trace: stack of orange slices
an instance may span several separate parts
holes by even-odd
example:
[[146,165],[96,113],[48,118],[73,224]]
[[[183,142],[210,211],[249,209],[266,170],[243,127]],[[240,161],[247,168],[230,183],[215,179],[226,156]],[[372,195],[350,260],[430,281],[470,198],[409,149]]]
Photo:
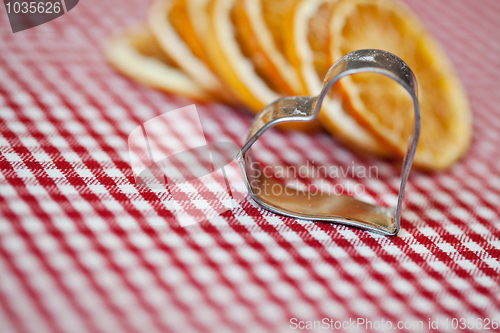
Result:
[[[105,48],[106,57],[118,70],[134,79],[159,89],[204,101],[213,100],[235,105],[240,104],[256,114],[266,105],[283,96],[296,95],[317,95],[321,89],[323,79],[330,66],[344,55],[354,50],[373,48],[392,52],[407,62],[417,77],[422,121],[421,136],[414,163],[418,167],[430,170],[440,170],[448,168],[466,152],[472,138],[472,124],[471,113],[466,93],[449,59],[436,41],[413,12],[396,0],[157,0],[149,8],[146,25],[130,28],[111,37]],[[407,93],[391,80],[378,74],[358,74],[343,79],[335,86],[323,106],[319,119],[324,128],[345,145],[357,151],[385,157],[403,158],[413,120],[411,101]],[[305,127],[310,130],[318,130],[317,123]]]

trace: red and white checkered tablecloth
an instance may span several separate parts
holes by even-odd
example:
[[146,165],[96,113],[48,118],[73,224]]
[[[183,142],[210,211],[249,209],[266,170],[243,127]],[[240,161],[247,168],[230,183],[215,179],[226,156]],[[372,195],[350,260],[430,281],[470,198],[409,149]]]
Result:
[[[129,161],[127,137],[137,126],[165,112],[191,104],[192,100],[155,91],[115,73],[102,58],[101,45],[113,30],[143,19],[148,5],[142,1],[110,1],[82,0],[71,12],[47,24],[13,35],[3,5],[0,12],[0,332],[292,332],[299,321],[331,320],[345,332],[389,331],[352,323],[365,321],[378,328],[389,320],[395,332],[399,323],[409,332],[496,332],[493,322],[500,323],[500,98],[500,0],[439,0],[407,1],[442,43],[455,64],[469,94],[474,116],[474,139],[467,157],[444,173],[430,174],[413,170],[408,184],[400,236],[392,238],[338,225],[295,220],[264,211],[247,198],[237,208],[208,221],[185,227],[179,226],[168,203],[170,195],[138,188]],[[295,165],[310,159],[328,165],[356,163],[379,166],[379,177],[365,181],[368,197],[381,204],[391,204],[397,192],[398,171],[392,164],[352,154],[326,133],[310,134],[272,132],[262,138],[261,159],[275,165]],[[216,104],[197,105],[208,141],[229,141],[242,145],[252,117],[243,110]],[[469,321],[463,329],[462,318]]]

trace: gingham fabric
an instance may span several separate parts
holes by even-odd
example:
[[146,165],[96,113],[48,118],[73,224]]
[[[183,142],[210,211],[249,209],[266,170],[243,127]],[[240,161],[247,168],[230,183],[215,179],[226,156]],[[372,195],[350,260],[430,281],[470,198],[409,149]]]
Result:
[[[474,137],[470,151],[464,159],[446,172],[433,174],[412,170],[407,191],[400,236],[386,237],[348,227],[291,219],[265,211],[247,198],[237,208],[202,223],[180,227],[170,206],[170,193],[148,191],[136,185],[129,161],[127,137],[136,127],[160,114],[194,103],[188,99],[155,91],[115,73],[102,58],[101,45],[112,31],[143,19],[148,5],[143,1],[110,1],[82,0],[71,12],[47,24],[13,35],[3,5],[0,14],[0,332],[287,332],[325,318],[333,327],[316,327],[308,331],[335,331],[335,325],[345,332],[389,331],[380,323],[390,321],[393,331],[424,332],[494,332],[494,322],[500,323],[499,255],[500,237],[500,62],[500,0],[429,0],[408,2],[441,42],[457,68],[470,97],[474,118]],[[325,133],[311,134],[272,132],[262,138],[258,156],[267,164],[290,166],[313,160],[325,165],[376,165],[380,171],[377,178],[364,180],[367,199],[386,205],[393,204],[397,193],[398,173],[396,165],[353,154]],[[245,110],[216,104],[196,105],[203,121],[207,141],[228,141],[242,145],[252,118]],[[354,325],[354,321],[373,325]]]

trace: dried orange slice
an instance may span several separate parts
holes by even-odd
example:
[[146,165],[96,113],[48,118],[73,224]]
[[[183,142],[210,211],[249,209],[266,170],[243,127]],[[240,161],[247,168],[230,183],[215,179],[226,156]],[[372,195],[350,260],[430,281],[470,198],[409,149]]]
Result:
[[[236,0],[214,0],[204,1],[196,0],[199,15],[207,14],[209,19],[205,21],[206,26],[201,26],[202,21],[197,22],[195,26],[200,39],[203,41],[205,50],[213,68],[221,78],[243,104],[251,110],[255,112],[259,111],[266,105],[279,98],[280,96],[279,92],[271,88],[269,84],[262,75],[258,72],[256,67],[252,62],[248,52],[241,41],[242,36],[236,27],[234,21],[233,10]],[[197,17],[192,17],[190,20],[194,23]]]
[[[323,79],[332,63],[329,57],[328,43],[329,37],[328,27],[336,0],[302,0],[295,3],[282,20],[284,36],[284,48],[287,58],[298,70],[308,95],[318,95],[322,89]],[[331,96],[324,101],[319,117],[324,127],[332,133],[340,142],[354,150],[373,154],[385,157],[392,156],[393,152],[385,145],[364,128],[346,111],[338,97]]]
[[208,93],[176,67],[174,63],[167,57],[163,53],[146,27],[139,26],[130,28],[112,36],[105,45],[104,52],[107,59],[117,70],[131,78],[152,87],[165,91],[190,97],[199,100],[208,100],[210,97]]
[[[428,169],[445,169],[462,156],[470,144],[472,129],[471,111],[466,93],[449,59],[435,40],[411,10],[399,3],[385,0],[340,0],[335,7],[330,26],[331,41],[330,46],[332,60],[336,60],[352,50],[370,48],[381,49],[394,53],[404,60],[415,73],[419,86],[419,99],[421,110],[421,135],[414,162],[416,166]],[[359,74],[343,79],[340,83],[340,89],[350,104],[352,113],[361,124],[377,137],[402,155],[406,149],[408,138],[413,121],[411,101],[403,90],[398,88],[397,84],[378,74]]]
[[[237,0],[232,11],[231,18],[237,32],[237,40],[245,56],[249,58],[254,67],[256,72],[265,82],[269,87],[283,95],[306,95],[307,91],[296,68],[289,62],[284,53],[286,31],[289,27],[284,27],[282,22],[288,12],[294,5],[297,0]],[[280,129],[296,129],[308,131],[316,131],[322,128],[318,120],[311,122],[297,122],[278,125]]]
[[240,0],[236,2],[234,10],[234,23],[241,36],[240,40],[244,45],[253,63],[264,76],[266,80],[271,82],[279,91],[286,95],[302,95],[307,92],[300,79],[296,69],[289,62],[284,54],[284,48],[282,20],[289,8],[293,6],[296,0]]
[[[244,40],[249,37],[248,32],[238,24],[239,20],[236,14],[237,0],[187,0],[187,6],[189,15],[199,39],[203,41],[204,48],[212,67],[244,106],[255,113],[259,112],[262,108],[281,97],[283,92],[269,79],[269,72],[262,68],[253,56],[252,50]],[[295,122],[278,125],[280,129],[298,129],[310,131],[319,130],[319,122]],[[280,75],[277,71],[271,75]],[[258,11],[257,15],[264,14]],[[272,43],[271,39],[267,40]]]
[[197,40],[197,36],[188,18],[187,11],[184,0],[159,0],[152,3],[148,13],[148,24],[151,31],[164,53],[168,55],[190,78],[207,91],[213,94],[218,99],[231,103],[234,99],[229,91],[217,76],[203,60],[204,55],[201,46],[201,42]]

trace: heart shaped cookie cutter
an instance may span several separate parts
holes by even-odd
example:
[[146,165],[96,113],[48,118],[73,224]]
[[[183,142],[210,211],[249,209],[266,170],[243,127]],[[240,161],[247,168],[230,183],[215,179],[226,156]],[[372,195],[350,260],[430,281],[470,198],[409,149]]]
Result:
[[[417,82],[413,73],[407,64],[394,54],[380,50],[369,49],[354,51],[344,56],[331,67],[326,75],[321,93],[317,97],[299,96],[281,98],[265,107],[254,119],[246,142],[237,157],[245,183],[253,199],[264,208],[276,213],[300,219],[337,223],[360,228],[386,235],[395,235],[399,232],[404,191],[418,143],[421,123],[419,105],[417,97]],[[414,111],[414,124],[408,140],[408,145],[402,165],[402,172],[397,204],[395,209],[375,205],[360,201],[350,196],[327,193],[313,193],[289,188],[263,173],[258,166],[252,153],[251,147],[266,130],[280,123],[294,121],[310,121],[315,119],[327,94],[333,85],[342,78],[349,75],[366,72],[377,73],[384,75],[396,81],[409,93],[413,101]],[[282,191],[269,191],[265,189],[282,186]]]

